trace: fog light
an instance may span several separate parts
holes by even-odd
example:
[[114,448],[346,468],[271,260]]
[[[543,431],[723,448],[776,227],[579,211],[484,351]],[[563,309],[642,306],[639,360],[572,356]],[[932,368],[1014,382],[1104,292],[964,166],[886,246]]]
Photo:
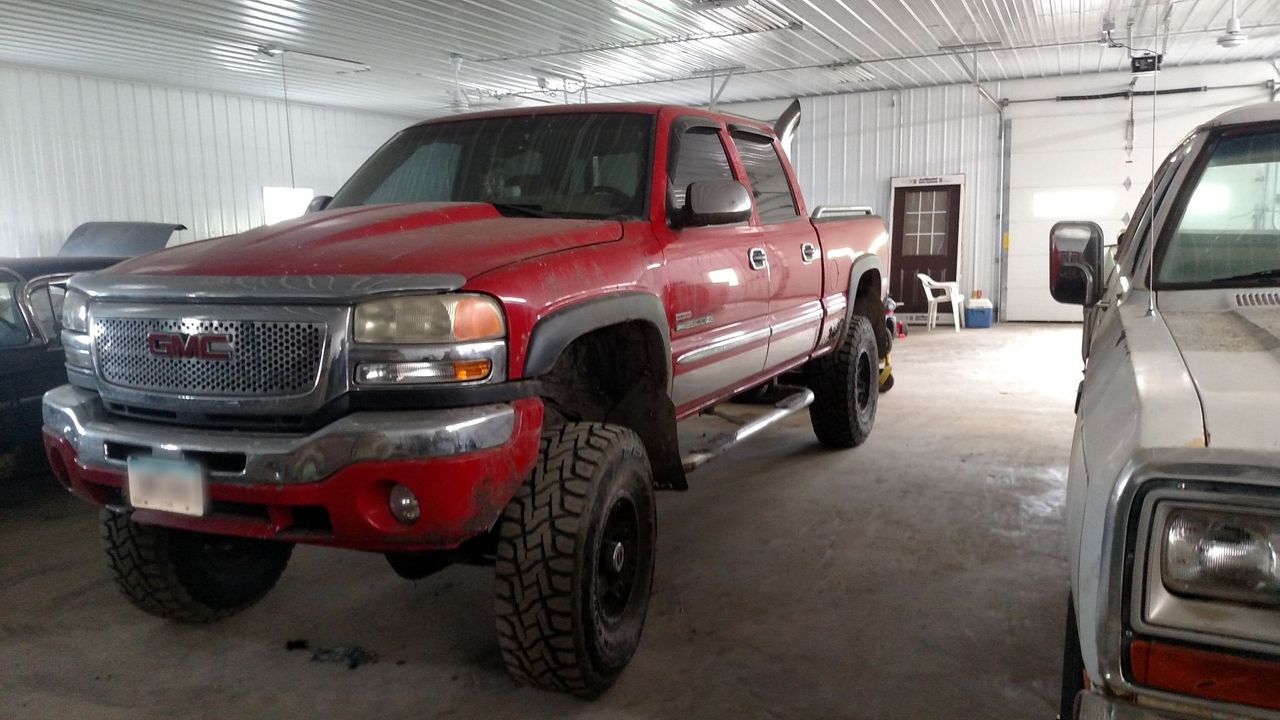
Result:
[[412,524],[420,517],[420,506],[417,496],[406,486],[398,483],[393,485],[389,493],[388,503],[391,514],[399,521],[406,524]]

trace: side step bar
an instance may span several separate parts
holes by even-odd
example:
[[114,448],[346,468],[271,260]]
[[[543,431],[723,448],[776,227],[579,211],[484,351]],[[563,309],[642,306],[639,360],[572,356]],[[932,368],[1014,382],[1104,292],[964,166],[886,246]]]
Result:
[[753,420],[740,426],[736,431],[723,433],[714,437],[707,447],[693,451],[681,459],[685,472],[690,472],[723,453],[731,447],[762,430],[807,407],[814,401],[814,393],[807,388],[800,390],[776,403],[773,409]]

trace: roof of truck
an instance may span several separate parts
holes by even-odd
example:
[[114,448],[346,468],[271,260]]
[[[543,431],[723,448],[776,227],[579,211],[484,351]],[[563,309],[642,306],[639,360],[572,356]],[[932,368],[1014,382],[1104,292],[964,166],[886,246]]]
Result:
[[1219,115],[1209,122],[1205,127],[1218,127],[1230,125],[1272,121],[1280,121],[1280,103],[1274,102],[1263,103],[1245,106],[1227,111]]
[[415,124],[413,127],[432,124],[493,117],[510,117],[546,114],[579,113],[634,113],[655,115],[666,109],[671,109],[687,114],[715,117],[732,123],[772,133],[772,126],[768,123],[754,119],[706,109],[679,105],[652,103],[582,103],[580,104],[560,104],[525,107],[517,107],[458,114],[429,119]]

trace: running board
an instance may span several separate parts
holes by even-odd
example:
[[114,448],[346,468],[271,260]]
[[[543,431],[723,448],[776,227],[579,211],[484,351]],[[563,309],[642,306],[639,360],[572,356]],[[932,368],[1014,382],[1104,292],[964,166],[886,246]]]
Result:
[[814,393],[808,389],[801,390],[777,402],[773,409],[757,418],[740,426],[736,431],[723,433],[714,437],[708,446],[702,449],[695,450],[682,458],[683,467],[686,472],[690,472],[723,453],[731,447],[762,430],[809,406],[814,400]]

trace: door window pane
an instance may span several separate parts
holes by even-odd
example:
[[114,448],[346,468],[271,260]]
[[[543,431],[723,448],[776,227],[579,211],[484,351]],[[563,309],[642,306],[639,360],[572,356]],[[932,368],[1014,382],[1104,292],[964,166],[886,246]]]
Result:
[[42,334],[47,338],[57,339],[61,329],[59,321],[66,289],[60,285],[46,285],[30,291],[28,297],[35,321]]
[[767,138],[746,133],[738,133],[732,137],[750,182],[761,222],[766,224],[788,221],[799,216],[783,165],[772,144]]
[[728,158],[715,128],[700,128],[689,129],[681,138],[673,164],[668,173],[670,180],[670,201],[672,210],[680,210],[685,206],[687,186],[696,181],[719,179],[734,179]]
[[939,256],[946,255],[948,231],[949,233],[950,194],[947,189],[937,190],[909,190],[904,193],[905,210],[903,215],[902,254],[906,256]]
[[15,278],[11,279],[0,274],[0,347],[11,347],[24,345],[30,341],[31,337],[25,320],[17,305],[17,294],[21,283]]

